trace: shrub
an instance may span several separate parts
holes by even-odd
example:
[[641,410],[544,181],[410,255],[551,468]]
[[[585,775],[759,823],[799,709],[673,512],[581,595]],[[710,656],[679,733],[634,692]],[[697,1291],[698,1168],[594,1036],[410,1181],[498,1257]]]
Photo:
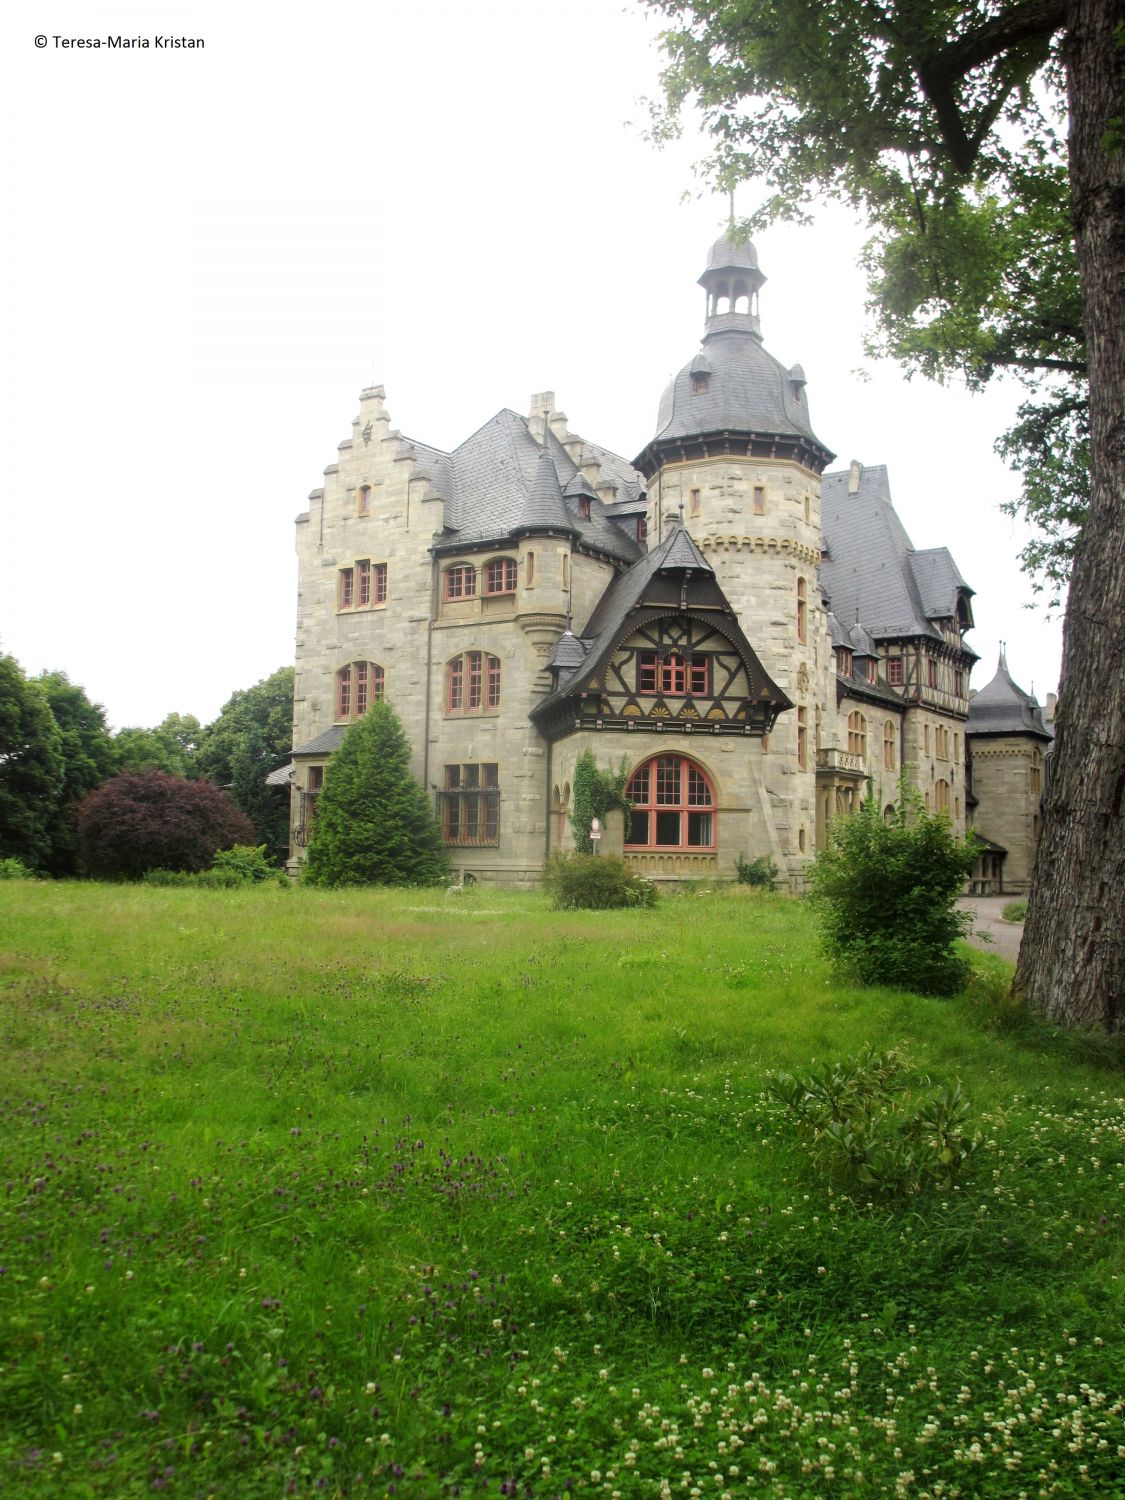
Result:
[[619,856],[595,856],[578,853],[567,855],[555,853],[544,871],[544,885],[552,894],[554,906],[558,909],[584,909],[597,910],[629,907],[648,908],[656,905],[656,888],[651,882],[635,873]]
[[885,822],[872,798],[856,814],[837,821],[829,847],[818,856],[810,875],[812,894],[822,913],[824,946],[838,969],[864,984],[883,984],[935,995],[952,995],[962,989],[969,972],[968,963],[953,950],[954,941],[969,929],[972,918],[955,907],[976,856],[973,840],[957,840],[945,814],[929,815],[921,805],[921,798],[902,780],[899,807],[891,821]]
[[240,882],[255,883],[267,881],[283,882],[287,879],[268,858],[265,844],[253,845],[237,844],[228,849],[217,851],[212,864],[212,872],[234,875]]
[[754,887],[772,889],[779,873],[778,868],[770,855],[760,856],[753,861],[747,861],[743,855],[739,855],[736,864],[736,876],[738,883]]
[[0,880],[35,879],[35,872],[29,868],[19,859],[15,857],[0,858]]
[[771,1075],[767,1090],[778,1100],[818,1169],[845,1188],[875,1195],[905,1195],[930,1187],[951,1188],[980,1141],[967,1133],[969,1108],[958,1082],[920,1099],[909,1098],[899,1058],[892,1052],[880,1055],[870,1050],[853,1059],[820,1067],[802,1078],[781,1072]]
[[1002,916],[1003,920],[1014,923],[1022,923],[1026,920],[1028,903],[1025,899],[1007,903],[1002,909]]
[[253,839],[253,827],[225,793],[206,781],[192,781],[157,771],[116,776],[87,795],[77,808],[77,821],[82,868],[89,874],[106,879],[139,879],[150,870],[199,871],[208,868],[218,850]]
[[412,886],[437,884],[448,877],[448,859],[430,800],[409,772],[409,745],[400,723],[389,704],[380,699],[350,727],[326,770],[303,878],[310,884],[325,886],[370,885]]
[[192,872],[157,869],[148,871],[142,878],[142,884],[159,887],[185,887],[209,889],[234,889],[249,883],[234,871],[215,869]]

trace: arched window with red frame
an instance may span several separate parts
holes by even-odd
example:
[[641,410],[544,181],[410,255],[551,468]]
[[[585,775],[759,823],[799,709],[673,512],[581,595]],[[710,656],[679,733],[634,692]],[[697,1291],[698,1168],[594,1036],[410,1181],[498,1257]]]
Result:
[[446,665],[446,713],[479,713],[498,709],[500,702],[501,664],[498,657],[479,651],[468,651],[451,659]]
[[627,785],[625,794],[632,807],[630,830],[625,842],[625,848],[636,850],[692,849],[713,850],[716,845],[715,812],[716,799],[710,779],[700,766],[685,756],[669,754],[652,757],[634,772]]
[[475,597],[477,590],[477,577],[475,565],[469,563],[451,565],[444,573],[444,596],[448,601]]
[[351,720],[362,716],[367,710],[371,703],[383,697],[385,689],[385,676],[383,666],[367,661],[355,661],[339,669],[336,675],[336,722]]
[[489,560],[484,569],[484,591],[486,595],[491,595],[511,593],[515,591],[517,579],[517,565],[515,559],[508,557],[500,557]]

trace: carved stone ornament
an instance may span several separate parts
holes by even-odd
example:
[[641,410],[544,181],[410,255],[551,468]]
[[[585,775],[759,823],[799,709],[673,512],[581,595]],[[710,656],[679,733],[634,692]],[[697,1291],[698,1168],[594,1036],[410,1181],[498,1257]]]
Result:
[[373,429],[372,424],[369,420],[362,430],[361,435],[366,446],[370,444]]
[[810,686],[810,677],[806,663],[802,662],[798,668],[797,679],[797,687],[799,692],[808,693]]

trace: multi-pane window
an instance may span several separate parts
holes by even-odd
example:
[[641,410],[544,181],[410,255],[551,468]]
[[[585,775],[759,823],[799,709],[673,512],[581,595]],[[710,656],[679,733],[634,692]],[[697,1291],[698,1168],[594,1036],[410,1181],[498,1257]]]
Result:
[[878,659],[874,657],[868,657],[866,665],[866,679],[869,684],[876,684],[878,681]]
[[478,847],[498,845],[499,803],[498,767],[496,763],[446,765],[444,769],[444,785],[438,796],[444,841],[449,845]]
[[934,810],[938,813],[949,813],[950,803],[950,783],[942,778],[935,782],[934,791]]
[[1034,764],[1029,767],[1029,789],[1032,793],[1037,794],[1041,793],[1042,787],[1042,774],[1040,764]]
[[498,657],[479,651],[470,651],[451,659],[446,668],[446,710],[451,713],[476,713],[497,708],[500,702],[500,683],[501,665]]
[[807,643],[807,581],[802,577],[797,579],[797,638],[799,643],[803,644]]
[[884,724],[883,741],[883,749],[884,769],[892,771],[897,770],[897,740],[896,727],[894,721],[887,719]]
[[886,671],[887,681],[890,686],[901,687],[904,681],[904,663],[902,657],[890,657],[886,663]]
[[632,807],[630,828],[625,847],[632,849],[711,849],[715,848],[714,795],[710,782],[700,767],[685,757],[674,755],[663,755],[651,758],[635,772],[627,785],[625,794]]
[[340,569],[338,577],[338,605],[339,609],[368,608],[373,604],[380,605],[385,604],[387,596],[387,563],[372,564],[369,559],[360,559],[351,567]]
[[710,687],[710,656],[705,653],[695,653],[688,657],[675,653],[662,657],[655,651],[638,653],[638,693],[645,694],[708,696]]
[[637,518],[636,533],[637,542],[642,544],[646,542],[648,529],[646,516],[642,515]]
[[342,721],[360,717],[374,701],[383,697],[385,688],[385,676],[383,666],[367,661],[356,661],[341,668],[336,675],[336,721]]
[[864,758],[866,752],[866,721],[865,716],[857,711],[848,715],[848,753]]
[[445,582],[444,593],[447,600],[470,598],[476,596],[476,568],[471,564],[455,564],[447,569],[444,576]]
[[799,768],[803,770],[807,768],[808,756],[807,741],[808,743],[807,710],[803,707],[797,707],[797,759]]
[[838,652],[838,665],[837,669],[839,674],[846,677],[851,677],[853,669],[853,656],[851,651],[846,648],[840,648]]
[[505,557],[492,559],[486,565],[484,571],[484,591],[486,595],[513,593],[516,587],[517,567],[515,559]]

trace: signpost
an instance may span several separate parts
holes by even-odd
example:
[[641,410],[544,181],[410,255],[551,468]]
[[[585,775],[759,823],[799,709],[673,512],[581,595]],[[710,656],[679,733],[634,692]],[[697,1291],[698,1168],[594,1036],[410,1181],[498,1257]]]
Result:
[[599,818],[594,817],[591,823],[590,838],[592,842],[594,855],[598,855],[598,843],[602,836],[602,831]]

